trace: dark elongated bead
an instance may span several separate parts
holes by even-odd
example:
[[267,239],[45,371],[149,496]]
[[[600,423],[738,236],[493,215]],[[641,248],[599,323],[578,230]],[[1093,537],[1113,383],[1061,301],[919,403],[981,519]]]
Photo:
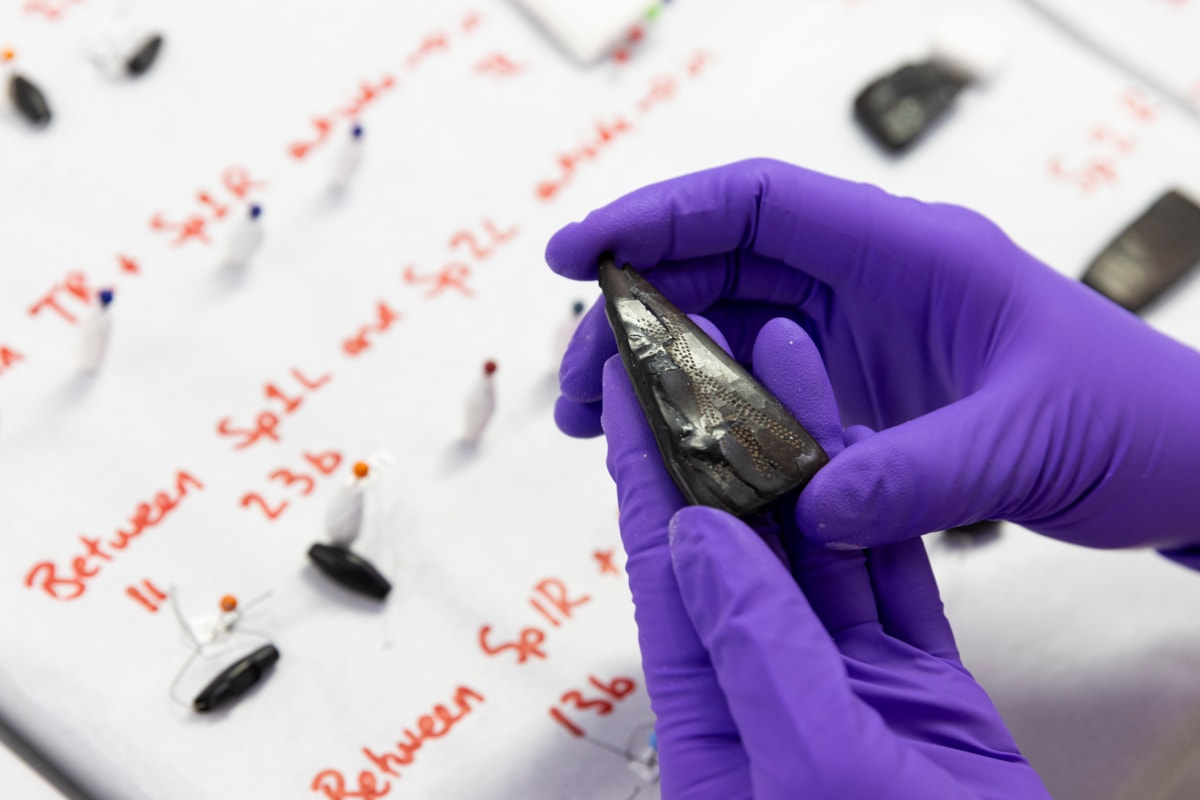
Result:
[[828,460],[826,453],[774,396],[631,266],[620,268],[608,257],[601,260],[599,279],[606,303],[606,312],[624,364],[669,473],[689,503],[718,507],[741,517],[755,514],[786,494],[801,489]]
[[960,74],[932,60],[923,63],[906,65],[872,82],[859,93],[854,102],[855,117],[866,131],[879,143],[891,152],[899,152],[907,148],[933,124],[949,107],[954,99],[969,82]]
[[14,74],[10,77],[9,88],[10,98],[21,114],[32,124],[38,126],[45,126],[50,122],[52,115],[47,101],[42,91],[33,83],[21,75]]
[[1163,195],[1137,219],[1121,232],[1091,263],[1081,281],[1130,311],[1138,312],[1164,292],[1200,263],[1200,206],[1177,191],[1172,190]]
[[380,600],[385,599],[391,588],[390,582],[369,562],[346,548],[317,543],[311,546],[308,555],[315,567],[336,583],[352,591]]
[[263,678],[267,670],[279,660],[280,654],[276,647],[268,643],[228,667],[216,676],[196,697],[193,702],[193,709],[198,712],[205,712],[213,710],[242,696]]
[[151,68],[158,56],[164,40],[160,34],[154,34],[143,43],[139,48],[126,62],[126,70],[130,75],[137,76],[142,75]]

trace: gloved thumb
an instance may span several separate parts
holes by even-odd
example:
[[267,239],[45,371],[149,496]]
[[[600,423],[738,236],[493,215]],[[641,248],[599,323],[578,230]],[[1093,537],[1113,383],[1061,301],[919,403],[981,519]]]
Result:
[[1037,478],[1048,467],[1045,457],[1046,420],[1016,420],[1012,404],[995,401],[996,388],[986,387],[973,395],[917,418],[869,436],[848,447],[821,469],[801,494],[796,509],[796,522],[803,536],[836,549],[863,549],[910,539],[930,532],[985,519],[1012,519],[1035,493]]
[[[951,798],[963,795],[946,774],[914,753],[907,752],[876,712],[861,702],[851,689],[843,661],[831,637],[783,565],[753,530],[730,514],[711,508],[695,506],[679,509],[670,522],[670,545],[673,568],[686,611],[709,656],[750,761],[755,798],[794,798],[799,786],[811,797],[871,798],[903,796],[895,788],[920,785],[932,791],[921,796]],[[866,770],[856,755],[870,752],[871,768]]]

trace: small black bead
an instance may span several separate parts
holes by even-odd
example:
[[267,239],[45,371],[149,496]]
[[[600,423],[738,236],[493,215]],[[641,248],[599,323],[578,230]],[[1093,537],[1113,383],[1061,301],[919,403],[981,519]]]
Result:
[[319,543],[313,545],[308,552],[308,556],[316,568],[336,583],[352,591],[380,600],[385,599],[391,588],[390,582],[369,562],[348,549]]
[[268,668],[275,664],[280,658],[279,651],[272,644],[267,644],[240,659],[217,675],[196,697],[193,702],[193,709],[198,712],[207,712],[215,709],[242,696],[263,678]]
[[139,49],[126,61],[126,71],[133,76],[140,76],[149,70],[157,58],[164,40],[161,34],[155,34],[145,41]]
[[51,119],[51,112],[43,92],[33,83],[19,74],[13,74],[10,79],[9,92],[13,102],[22,115],[32,124],[39,127],[47,125]]

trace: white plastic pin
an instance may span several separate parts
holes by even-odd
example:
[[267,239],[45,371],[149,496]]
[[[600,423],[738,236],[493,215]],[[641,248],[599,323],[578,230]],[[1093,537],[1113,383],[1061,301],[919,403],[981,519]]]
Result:
[[495,410],[496,402],[494,375],[497,369],[496,361],[489,360],[484,363],[481,377],[472,390],[467,402],[466,411],[465,442],[470,445],[477,445]]
[[359,167],[362,160],[363,150],[363,126],[356,121],[350,129],[348,134],[340,144],[334,155],[330,187],[335,191],[344,191],[349,182]]
[[330,544],[347,549],[361,534],[363,524],[365,504],[365,493],[369,483],[370,468],[366,462],[357,462],[349,479],[337,488],[327,508],[325,521],[326,533]]
[[80,369],[86,372],[95,372],[103,361],[111,335],[112,325],[112,316],[110,308],[115,293],[110,289],[103,289],[97,292],[97,306],[90,316],[83,322],[80,358]]
[[569,315],[560,321],[555,333],[553,357],[555,362],[555,369],[565,353],[579,325],[585,309],[585,304],[578,300],[572,304]]
[[263,230],[261,221],[262,209],[259,204],[251,204],[243,217],[235,222],[227,240],[223,260],[223,264],[230,267],[241,267],[246,265],[258,249],[263,239]]
[[148,72],[157,60],[164,43],[164,38],[162,34],[137,28],[119,15],[107,20],[89,36],[85,44],[86,54],[103,72],[111,77],[138,77]]
[[934,60],[957,73],[970,83],[984,83],[999,73],[1008,61],[1011,49],[1010,39],[1004,27],[992,19],[968,12],[955,12],[947,17],[940,23],[933,36],[932,53]]
[[657,4],[648,0],[607,0],[603,2],[564,2],[560,0],[515,0],[555,43],[583,65],[595,63],[620,46],[629,35],[629,31],[657,8]]

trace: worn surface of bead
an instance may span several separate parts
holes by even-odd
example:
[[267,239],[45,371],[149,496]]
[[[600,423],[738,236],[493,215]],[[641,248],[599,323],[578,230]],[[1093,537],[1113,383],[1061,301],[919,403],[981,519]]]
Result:
[[854,101],[855,118],[873,138],[890,151],[897,152],[904,150],[926,131],[948,108],[967,82],[961,75],[932,60],[923,63],[906,65],[895,71],[876,80],[863,89]]
[[1200,263],[1200,206],[1173,189],[1162,196],[1136,220],[1121,232],[1091,263],[1081,281],[1130,311],[1138,312]]
[[606,310],[624,364],[668,470],[685,497],[693,504],[713,506],[744,517],[761,511],[777,499],[804,486],[828,459],[826,454],[783,405],[703,331],[631,267],[618,268],[611,259],[603,259],[600,268],[600,285],[605,296]]

